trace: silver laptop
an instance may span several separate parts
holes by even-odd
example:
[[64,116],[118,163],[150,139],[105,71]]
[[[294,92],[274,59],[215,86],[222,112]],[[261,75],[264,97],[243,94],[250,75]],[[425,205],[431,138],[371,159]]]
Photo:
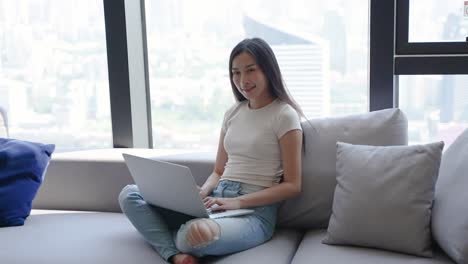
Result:
[[195,181],[189,168],[181,165],[145,158],[124,153],[123,156],[130,172],[144,200],[150,204],[200,218],[218,218],[230,216],[238,216],[252,213],[255,210],[243,209],[219,211],[212,211],[206,208],[201,198]]

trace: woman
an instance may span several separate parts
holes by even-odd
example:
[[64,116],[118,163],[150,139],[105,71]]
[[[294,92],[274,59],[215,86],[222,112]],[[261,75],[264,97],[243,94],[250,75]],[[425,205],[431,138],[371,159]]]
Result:
[[301,164],[302,130],[299,116],[304,114],[286,91],[274,53],[264,40],[257,38],[244,40],[235,46],[231,53],[229,61],[229,70],[231,86],[237,102],[225,114],[220,137],[214,171],[199,190],[206,206],[214,211],[219,210],[247,208],[254,209],[254,213],[248,215],[215,219],[198,219],[165,209],[149,205],[143,200],[135,185],[126,186],[121,192],[119,200],[122,210],[136,228],[164,259],[172,263],[198,263],[197,257],[208,255],[222,255],[247,249],[263,243],[272,237],[275,229],[277,210],[279,202],[297,195],[301,192]]

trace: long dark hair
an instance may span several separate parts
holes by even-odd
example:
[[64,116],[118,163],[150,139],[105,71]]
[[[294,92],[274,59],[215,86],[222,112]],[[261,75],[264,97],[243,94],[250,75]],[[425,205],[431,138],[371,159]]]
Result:
[[229,62],[229,72],[231,87],[235,97],[238,102],[247,100],[237,89],[233,81],[232,63],[235,57],[244,52],[248,53],[255,61],[265,75],[268,83],[268,88],[271,94],[274,98],[278,98],[282,101],[285,102],[293,107],[299,115],[307,119],[299,105],[295,101],[290,94],[285,85],[282,76],[279,66],[273,51],[266,41],[260,38],[251,38],[249,39],[244,39],[234,47],[230,55]]

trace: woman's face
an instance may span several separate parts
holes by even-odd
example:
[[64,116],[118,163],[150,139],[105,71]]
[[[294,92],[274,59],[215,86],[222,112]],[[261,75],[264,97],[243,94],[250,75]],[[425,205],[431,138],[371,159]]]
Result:
[[235,85],[238,90],[245,98],[251,102],[256,102],[260,103],[265,100],[268,100],[271,96],[268,89],[268,83],[265,75],[256,62],[250,54],[246,52],[242,52],[233,59],[232,64],[232,78]]

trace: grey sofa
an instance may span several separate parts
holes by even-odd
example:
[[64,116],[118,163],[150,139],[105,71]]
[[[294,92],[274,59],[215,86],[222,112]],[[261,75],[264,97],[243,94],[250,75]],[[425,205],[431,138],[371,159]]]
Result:
[[[117,200],[118,194],[124,186],[133,182],[120,153],[130,153],[186,165],[191,168],[197,183],[201,184],[213,169],[215,153],[183,152],[142,149],[106,149],[55,154],[49,166],[45,180],[34,202],[34,210],[23,227],[0,228],[0,264],[33,263],[37,264],[64,263],[166,263],[163,259],[147,244],[121,212]],[[406,263],[419,264],[454,263],[434,244],[434,258],[427,258],[370,248],[326,245],[322,243],[330,215],[336,181],[334,177],[336,141],[372,145],[407,145],[407,121],[402,112],[395,108],[366,114],[335,118],[314,120],[311,127],[304,123],[305,149],[303,164],[303,190],[301,196],[285,202],[280,209],[277,231],[272,239],[264,244],[245,251],[222,257],[209,257],[202,260],[206,263],[292,263],[296,264],[315,263],[343,264],[347,263],[392,264]]]

